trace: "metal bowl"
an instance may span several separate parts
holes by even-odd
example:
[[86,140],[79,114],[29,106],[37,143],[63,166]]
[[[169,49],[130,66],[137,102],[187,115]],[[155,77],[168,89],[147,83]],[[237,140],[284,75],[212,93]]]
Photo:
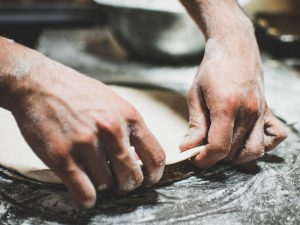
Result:
[[139,0],[138,2],[134,0],[95,0],[101,7],[104,13],[106,13],[108,20],[108,28],[112,35],[117,41],[128,53],[136,58],[162,62],[176,62],[186,60],[191,60],[200,57],[205,46],[205,39],[201,31],[190,17],[185,11],[181,5],[174,7],[173,3],[178,1],[160,1],[162,5],[154,4],[155,1]]

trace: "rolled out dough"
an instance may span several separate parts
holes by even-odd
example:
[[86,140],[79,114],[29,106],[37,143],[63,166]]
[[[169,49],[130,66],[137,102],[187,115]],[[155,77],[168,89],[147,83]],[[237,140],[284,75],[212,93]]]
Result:
[[[195,148],[183,153],[180,152],[178,147],[188,128],[188,113],[185,99],[181,96],[175,93],[168,91],[141,89],[116,86],[111,86],[119,95],[135,106],[143,117],[148,127],[156,137],[161,144],[166,153],[166,161],[167,165],[173,164],[187,159],[195,155],[201,151],[202,147]],[[51,183],[61,183],[61,181],[33,152],[23,138],[13,117],[8,111],[0,108],[0,164],[5,167],[16,171],[25,176],[39,181]]]

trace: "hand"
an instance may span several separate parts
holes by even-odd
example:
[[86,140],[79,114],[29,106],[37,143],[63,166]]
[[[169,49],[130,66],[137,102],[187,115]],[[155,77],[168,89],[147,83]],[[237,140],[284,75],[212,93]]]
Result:
[[211,166],[221,160],[229,161],[235,163],[242,163],[254,160],[260,157],[267,151],[271,150],[286,138],[286,130],[279,120],[272,115],[267,106],[263,89],[263,82],[262,69],[259,52],[253,32],[249,32],[231,35],[230,39],[223,38],[208,40],[203,61],[195,78],[194,83],[188,94],[187,100],[189,106],[190,118],[189,122],[190,128],[185,140],[181,146],[181,150],[184,151],[202,144],[206,144],[205,150],[197,155],[193,160],[193,163],[200,168],[206,168]]
[[[134,107],[120,97],[109,88],[100,82],[83,75],[50,60],[36,53],[28,74],[16,78],[12,78],[9,87],[11,99],[10,108],[24,137],[33,150],[41,159],[64,183],[72,196],[81,206],[89,208],[95,204],[96,198],[96,190],[101,191],[113,188],[122,193],[127,193],[139,187],[143,182],[147,185],[151,185],[159,181],[163,172],[165,160],[165,155],[160,145],[146,126],[143,120]],[[138,156],[143,161],[143,169],[138,165],[135,154],[129,151],[131,146],[134,146]],[[26,56],[27,61],[32,56]]]

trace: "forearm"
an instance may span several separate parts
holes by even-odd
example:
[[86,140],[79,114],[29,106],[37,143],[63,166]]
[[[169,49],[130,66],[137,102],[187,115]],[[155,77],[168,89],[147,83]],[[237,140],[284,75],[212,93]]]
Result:
[[249,33],[253,33],[252,23],[243,12],[239,6],[236,0],[180,0],[187,10],[191,16],[202,30],[204,34],[207,39],[213,38],[220,39],[230,36],[232,37],[236,34],[240,34],[242,32]]
[[11,110],[12,106],[18,104],[16,97],[21,81],[29,74],[33,67],[40,62],[38,55],[40,55],[35,51],[13,42],[14,41],[1,37],[0,38],[0,107],[7,108],[5,109]]
[[12,47],[12,41],[2,37],[0,37],[0,107],[7,108],[8,108],[9,98],[10,100],[9,93],[10,86],[9,83],[13,80],[12,69],[13,66],[11,62],[10,64],[11,58],[10,50]]

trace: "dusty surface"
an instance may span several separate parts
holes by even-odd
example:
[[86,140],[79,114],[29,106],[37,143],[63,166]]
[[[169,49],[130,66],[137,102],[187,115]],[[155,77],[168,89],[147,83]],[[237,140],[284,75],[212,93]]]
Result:
[[[0,224],[159,224],[168,224],[172,223],[191,224],[300,224],[300,158],[299,154],[300,144],[300,81],[298,75],[294,72],[276,62],[265,59],[265,75],[266,93],[271,109],[289,125],[289,138],[278,148],[255,163],[238,168],[224,164],[220,164],[206,171],[197,171],[196,175],[184,180],[165,186],[149,189],[145,189],[126,197],[114,197],[107,195],[99,197],[96,207],[91,210],[79,210],[73,205],[66,192],[59,187],[30,183],[18,176],[13,179],[8,171],[0,170]],[[116,61],[115,53],[108,48],[100,48],[99,52],[91,52],[90,44],[107,44],[107,39],[99,37],[100,33],[81,32],[81,34],[69,32],[49,32],[41,39],[40,50],[54,58],[103,80],[122,83],[149,84],[161,86],[183,92],[188,88],[196,68],[195,66],[177,68],[164,66],[158,66],[132,62],[124,56],[120,57]]]

